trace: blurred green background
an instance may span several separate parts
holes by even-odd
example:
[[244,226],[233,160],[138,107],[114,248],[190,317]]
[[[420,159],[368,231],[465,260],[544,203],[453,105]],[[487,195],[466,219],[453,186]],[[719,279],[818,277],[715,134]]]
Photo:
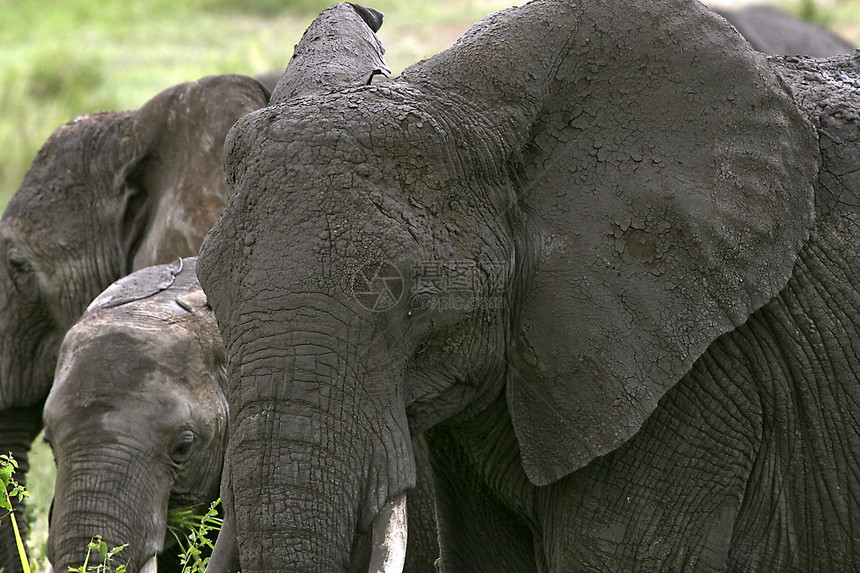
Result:
[[[81,114],[97,111],[135,109],[165,87],[211,74],[236,73],[255,75],[284,68],[305,26],[331,2],[317,0],[0,0],[0,212],[18,187],[37,150],[55,128]],[[491,12],[515,4],[517,0],[367,0],[369,4],[385,13],[385,23],[379,34],[387,50],[387,61],[396,74],[410,64],[450,46],[471,24]],[[34,450],[33,468],[27,484],[32,493],[31,513],[35,524],[30,546],[39,572],[44,569],[47,506],[50,502],[54,470],[49,451],[41,445]],[[784,0],[776,2],[796,15],[827,25],[860,46],[860,0]],[[733,0],[714,0],[708,4],[731,7],[740,3]]]
[[[284,68],[300,35],[315,15],[331,3],[325,0],[11,0],[0,0],[0,211],[17,188],[39,147],[56,127],[79,115],[96,111],[134,109],[168,86],[211,74],[238,73],[253,75]],[[453,43],[468,26],[492,11],[511,5],[511,0],[380,0],[368,3],[386,13],[385,23],[379,35],[388,50],[388,64],[396,71]]]

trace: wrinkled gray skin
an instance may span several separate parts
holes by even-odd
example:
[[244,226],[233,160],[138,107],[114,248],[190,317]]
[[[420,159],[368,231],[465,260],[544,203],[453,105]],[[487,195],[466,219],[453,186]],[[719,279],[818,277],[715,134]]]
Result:
[[767,54],[774,55],[826,57],[849,53],[855,49],[853,45],[833,32],[821,26],[801,20],[774,6],[753,4],[736,9],[721,9],[715,10],[734,25],[744,38],[748,40],[753,48]]
[[490,16],[451,48],[381,85],[366,85],[382,55],[376,39],[345,4],[327,11],[306,33],[273,96],[272,105],[238,121],[226,142],[226,171],[236,192],[201,249],[197,271],[225,339],[230,389],[230,434],[222,486],[243,571],[368,571],[355,544],[416,480],[409,437],[426,430],[437,497],[443,571],[845,571],[860,560],[855,520],[860,513],[860,348],[860,272],[856,260],[860,237],[859,61],[851,56],[833,60],[768,59],[747,44],[727,22],[695,1],[667,0],[539,1]]
[[[218,495],[227,425],[226,375],[223,346],[213,314],[196,279],[196,258],[142,269],[114,283],[98,297],[66,335],[60,350],[56,377],[44,408],[45,438],[52,448],[57,468],[46,553],[56,572],[83,564],[90,539],[99,534],[110,548],[128,544],[120,559],[131,573],[135,573],[174,539],[166,530],[167,510],[197,505],[202,512]],[[90,555],[92,565],[99,561],[98,555]],[[172,570],[159,562],[159,571]]]
[[[166,531],[167,509],[196,506],[203,511],[218,495],[227,426],[226,373],[223,346],[215,319],[196,278],[196,258],[186,258],[164,265],[145,268],[120,279],[97,297],[66,335],[59,354],[56,378],[44,408],[45,438],[52,448],[57,469],[46,554],[57,572],[83,564],[88,543],[97,534],[111,547],[128,544],[121,557],[130,573],[155,566],[150,559],[157,554],[157,571],[181,571],[174,555],[173,536]],[[429,474],[419,490],[409,494],[413,509],[427,535],[413,535],[407,563],[410,571],[432,571],[436,557],[434,509]],[[91,554],[91,566],[100,560]],[[429,471],[428,459],[421,464]]]
[[[196,254],[203,237],[219,214],[229,194],[222,167],[223,140],[236,119],[267,104],[268,92],[253,79],[239,76],[214,76],[168,88],[136,111],[101,113],[80,117],[58,128],[42,147],[0,221],[0,451],[11,451],[21,465],[20,481],[27,469],[29,446],[42,427],[41,412],[53,378],[58,350],[64,335],[88,305],[105,287],[133,270]],[[0,567],[11,573],[20,570],[9,520],[0,521]]]

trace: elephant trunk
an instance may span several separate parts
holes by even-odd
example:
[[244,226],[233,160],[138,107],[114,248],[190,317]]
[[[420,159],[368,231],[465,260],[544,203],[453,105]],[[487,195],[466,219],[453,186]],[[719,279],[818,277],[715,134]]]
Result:
[[68,571],[69,567],[80,567],[86,559],[91,566],[103,562],[97,551],[88,551],[88,545],[95,536],[100,536],[109,549],[129,544],[112,559],[112,568],[125,563],[128,573],[155,571],[153,557],[162,550],[166,531],[166,514],[170,488],[148,472],[142,464],[107,456],[96,448],[94,461],[92,452],[69,459],[59,460],[47,542],[47,556],[55,571]]
[[392,372],[376,373],[368,365],[388,363],[384,346],[359,337],[358,317],[346,312],[336,317],[329,311],[315,311],[304,303],[280,317],[267,313],[267,325],[287,325],[287,332],[271,335],[251,327],[240,344],[227,347],[241,347],[245,357],[232,379],[231,400],[232,429],[227,456],[228,479],[235,512],[242,573],[261,571],[275,562],[279,571],[325,572],[352,571],[357,567],[367,570],[370,533],[381,512],[414,484],[414,464],[402,397]]

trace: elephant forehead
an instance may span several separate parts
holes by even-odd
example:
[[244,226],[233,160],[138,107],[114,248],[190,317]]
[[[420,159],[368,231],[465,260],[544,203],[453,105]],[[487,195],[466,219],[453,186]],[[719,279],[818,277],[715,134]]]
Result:
[[284,143],[278,148],[287,153],[282,158],[287,162],[315,161],[324,168],[334,160],[355,164],[364,164],[392,175],[392,168],[421,165],[442,165],[450,162],[450,156],[443,152],[452,135],[439,116],[438,112],[418,91],[402,85],[374,86],[308,98],[269,108],[263,137],[270,141]]
[[[82,116],[58,128],[48,139],[38,153],[26,175],[19,190],[11,199],[3,215],[4,220],[12,217],[28,219],[28,223],[49,229],[58,222],[44,216],[45,212],[53,208],[61,209],[89,203],[86,199],[94,194],[94,189],[111,187],[120,161],[119,157],[133,120],[131,112],[116,113],[107,112]],[[62,219],[75,219],[70,216]]]
[[78,340],[66,340],[58,364],[57,375],[44,409],[45,422],[55,439],[62,440],[82,422],[121,434],[136,426],[156,432],[161,428],[171,431],[188,424],[201,431],[224,423],[227,411],[226,400],[220,386],[217,374],[203,357],[198,344],[188,335],[173,329],[140,329],[118,328],[103,324],[97,334],[78,332]]
[[[251,114],[236,124],[226,144],[226,170],[235,188],[241,189],[248,208],[258,199],[270,208],[288,204],[295,210],[309,211],[307,206],[339,197],[357,200],[345,217],[356,221],[354,214],[379,211],[402,220],[404,211],[421,210],[422,225],[446,224],[434,216],[453,211],[485,210],[506,211],[511,208],[510,185],[504,165],[509,154],[504,151],[502,138],[481,127],[488,125],[481,113],[464,101],[428,94],[407,83],[393,82],[292,101]],[[225,212],[238,207],[234,203]]]
[[[230,252],[242,254],[229,262],[244,269],[265,268],[266,281],[277,274],[280,287],[290,292],[322,288],[353,301],[357,276],[383,261],[395,265],[404,277],[425,263],[440,267],[442,261],[462,266],[467,262],[499,264],[509,261],[503,242],[505,217],[496,214],[511,209],[512,187],[504,169],[492,168],[499,156],[486,152],[487,142],[476,136],[466,139],[466,123],[457,104],[437,99],[410,85],[393,82],[296,100],[253,113],[237,122],[226,144],[226,170],[235,192],[202,252],[203,280],[211,299],[217,304],[233,304],[259,289],[261,282],[253,283],[241,278],[242,291],[226,301],[206,281],[209,262]],[[267,260],[271,252],[289,253],[294,263],[280,267]]]
[[60,388],[68,384],[90,388],[97,393],[126,392],[133,388],[139,388],[198,383],[197,373],[205,370],[201,341],[180,326],[157,320],[120,320],[115,315],[79,322],[67,334],[60,351],[55,387]]

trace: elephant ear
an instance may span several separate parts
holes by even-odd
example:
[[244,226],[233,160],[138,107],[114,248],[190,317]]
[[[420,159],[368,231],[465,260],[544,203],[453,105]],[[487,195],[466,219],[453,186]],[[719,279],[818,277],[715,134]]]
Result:
[[178,259],[170,263],[146,267],[123,277],[112,284],[90,303],[86,312],[91,312],[97,309],[111,309],[154,297],[171,288],[176,297],[196,292],[199,288],[196,277],[196,257],[182,259]]
[[281,103],[293,98],[370,84],[372,77],[379,74],[389,76],[391,72],[384,59],[385,50],[375,34],[382,25],[383,15],[374,9],[348,3],[341,3],[327,9],[315,19],[302,36],[286,69],[272,95],[272,104]]
[[[663,397],[716,338],[736,327],[784,287],[813,220],[813,183],[818,165],[815,137],[762,56],[751,51],[732,28],[698,3],[675,0],[612,0],[603,2],[536,1],[492,16],[472,29],[453,48],[404,72],[403,80],[442,87],[470,104],[490,133],[503,133],[502,156],[516,164],[514,181],[522,210],[518,256],[523,281],[509,356],[508,404],[527,477],[536,485],[549,484],[619,446],[635,434]],[[481,143],[500,139],[478,133]]]
[[196,255],[203,238],[222,211],[230,192],[223,170],[223,148],[225,137],[235,122],[245,115],[268,104],[268,91],[253,78],[235,75],[205,77],[197,81],[176,85],[160,93],[148,102],[135,114],[133,126],[128,137],[135,152],[120,176],[126,190],[125,209],[118,222],[121,226],[119,233],[132,270],[170,261],[179,257]]

